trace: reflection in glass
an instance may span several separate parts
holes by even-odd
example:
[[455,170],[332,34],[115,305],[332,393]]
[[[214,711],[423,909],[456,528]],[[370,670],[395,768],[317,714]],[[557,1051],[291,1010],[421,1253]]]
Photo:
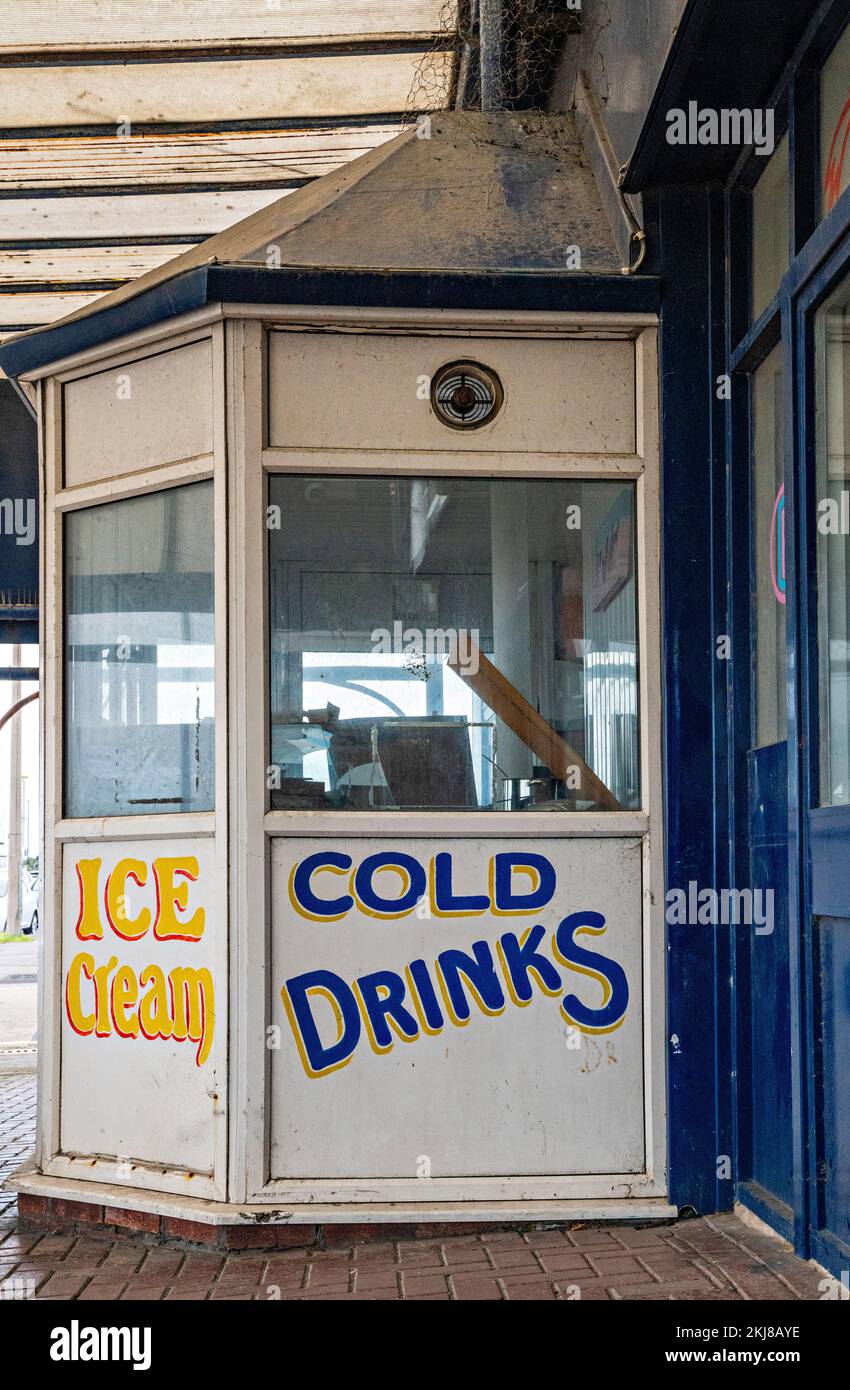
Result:
[[821,213],[824,217],[835,204],[850,182],[850,28],[847,28],[824,65],[821,75],[821,133],[820,144],[822,201]]
[[821,805],[850,804],[850,379],[850,292],[845,285],[818,313],[816,324],[817,402],[817,538],[821,777],[820,800]]
[[786,607],[784,457],[784,411],[782,345],[774,349],[753,375],[753,467],[755,611],[756,643],[755,680],[755,747],[763,747],[783,741],[787,735]]
[[203,482],[69,513],[65,520],[65,630],[66,682],[65,815],[71,817],[212,810],[214,803],[214,751],[213,484]]
[[272,807],[278,809],[450,810],[493,809],[610,810],[640,806],[634,487],[632,483],[278,476],[269,479],[269,551]]

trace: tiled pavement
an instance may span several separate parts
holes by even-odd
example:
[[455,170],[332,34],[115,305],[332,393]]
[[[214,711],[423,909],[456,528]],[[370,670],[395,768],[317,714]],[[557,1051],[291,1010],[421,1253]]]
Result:
[[[43,1235],[17,1232],[14,1199],[0,1192],[0,1296],[29,1296],[49,1300],[268,1300],[702,1300],[816,1300],[823,1297],[823,1271],[796,1258],[780,1241],[753,1231],[731,1215],[681,1221],[664,1227],[590,1226],[399,1241],[378,1240],[328,1249],[229,1253],[157,1247],[138,1239]],[[31,1150],[35,1111],[34,1076],[0,1077],[0,1171],[5,1177]]]

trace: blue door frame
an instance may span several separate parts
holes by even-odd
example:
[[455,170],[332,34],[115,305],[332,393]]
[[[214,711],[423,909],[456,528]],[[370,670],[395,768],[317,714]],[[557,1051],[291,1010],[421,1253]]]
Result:
[[[659,246],[663,284],[676,286],[662,296],[661,358],[666,830],[667,888],[685,887],[690,878],[715,886],[750,883],[753,826],[749,824],[748,751],[751,727],[750,498],[749,493],[750,417],[741,392],[733,392],[732,410],[717,400],[716,383],[725,371],[752,370],[781,337],[785,345],[786,399],[785,495],[786,499],[788,682],[788,756],[767,771],[787,780],[787,914],[775,929],[788,931],[787,992],[792,1170],[789,1205],[771,1199],[750,1181],[751,1095],[742,1092],[742,1075],[749,1063],[745,1016],[751,1000],[746,929],[668,927],[669,1144],[671,1201],[701,1211],[723,1210],[739,1199],[793,1242],[800,1256],[816,1259],[837,1276],[850,1267],[850,1241],[825,1226],[824,1189],[819,1170],[824,1145],[824,1082],[817,1040],[818,1009],[813,912],[850,918],[850,809],[815,811],[818,745],[814,397],[811,317],[818,305],[850,269],[850,189],[806,241],[783,280],[778,298],[732,355],[730,321],[736,292],[734,254],[729,283],[725,247],[738,244],[735,197],[707,187],[661,189],[646,199],[647,223]],[[835,904],[813,896],[813,869],[821,887],[841,873],[849,893]],[[832,981],[850,1039],[850,968],[846,979]],[[722,632],[731,635],[732,661],[717,661],[714,643]],[[850,1163],[850,1132],[837,1134],[842,1164]],[[733,1182],[725,1179],[726,1155],[732,1155]]]
[[[850,271],[850,189],[833,208],[784,277],[780,294],[783,329],[792,395],[786,444],[786,475],[788,566],[793,579],[788,597],[789,833],[792,1029],[798,1043],[793,1056],[794,1176],[795,1244],[800,1253],[816,1258],[836,1275],[850,1267],[850,1206],[836,1210],[835,1194],[844,1202],[850,1153],[850,1127],[837,1088],[848,1080],[835,1072],[836,1050],[850,1034],[850,953],[843,963],[839,952],[824,979],[816,954],[820,924],[827,917],[850,940],[850,807],[819,808],[819,689],[816,532],[817,500],[813,314]],[[826,1004],[820,984],[830,993],[830,1009],[840,1027],[828,1034],[825,1018]]]

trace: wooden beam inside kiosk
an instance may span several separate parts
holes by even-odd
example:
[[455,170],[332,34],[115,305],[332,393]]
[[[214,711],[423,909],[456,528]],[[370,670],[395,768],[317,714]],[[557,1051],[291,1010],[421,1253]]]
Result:
[[602,810],[622,810],[621,805],[610,790],[593,771],[574,747],[556,732],[476,645],[471,643],[467,664],[459,664],[456,652],[449,654],[447,664],[502,721],[511,731],[517,735],[558,780],[566,781],[570,767],[579,767],[583,789],[588,799],[594,799]]

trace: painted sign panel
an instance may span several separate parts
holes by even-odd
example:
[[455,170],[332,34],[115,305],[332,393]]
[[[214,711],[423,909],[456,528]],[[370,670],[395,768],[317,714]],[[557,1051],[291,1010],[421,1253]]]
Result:
[[213,1120],[224,1082],[215,1075],[219,1018],[215,1002],[224,991],[216,977],[214,950],[217,920],[212,841],[164,841],[66,845],[63,868],[62,978],[63,998],[60,1144],[63,1153],[113,1156],[129,1164],[135,1161],[211,1174],[214,1165]]
[[391,1178],[634,1173],[645,1168],[642,1015],[641,841],[633,838],[548,841],[531,849],[505,839],[436,841],[401,838],[376,841],[275,840],[272,855],[271,1177],[275,1178]]

